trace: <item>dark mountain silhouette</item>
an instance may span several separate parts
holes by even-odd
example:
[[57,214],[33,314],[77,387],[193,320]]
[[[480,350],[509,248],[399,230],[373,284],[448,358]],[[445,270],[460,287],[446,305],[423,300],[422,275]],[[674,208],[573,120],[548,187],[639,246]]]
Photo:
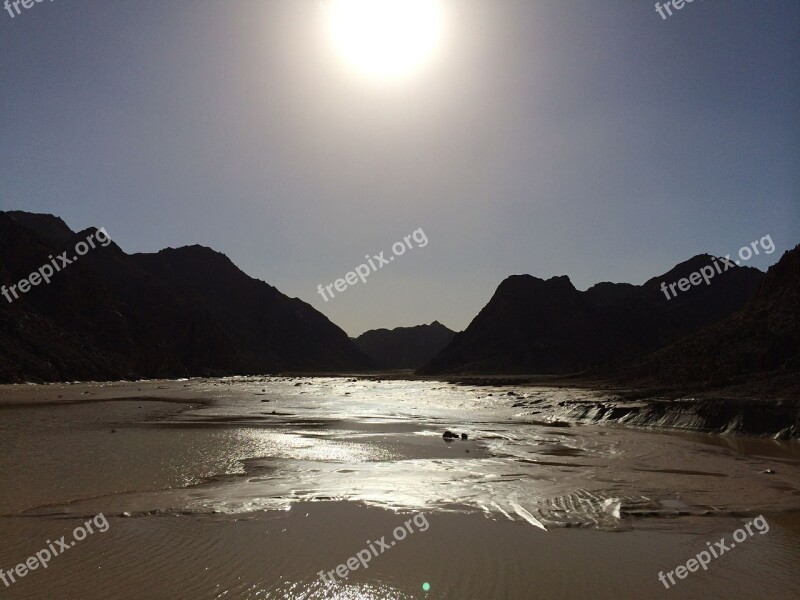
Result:
[[452,339],[456,333],[435,320],[431,325],[421,325],[413,327],[401,327],[390,330],[386,329],[369,330],[354,340],[357,346],[380,366],[384,368],[395,369],[417,369],[423,366],[440,352]]
[[678,265],[663,275],[650,280],[643,285],[600,283],[584,292],[578,291],[565,275],[544,280],[528,275],[513,275],[502,282],[491,299],[465,331],[457,335],[441,353],[420,370],[420,374],[475,373],[505,373],[550,374],[578,372],[595,367],[605,367],[666,345],[737,310],[753,296],[763,273],[750,267],[734,267],[713,278],[710,285],[700,284],[668,300],[661,288],[661,282],[669,284],[689,275],[712,262],[710,255],[700,255]]
[[757,374],[788,375],[800,373],[800,245],[783,255],[779,262],[771,267],[761,282],[755,296],[740,311],[677,342],[628,365],[624,372],[636,376],[652,376],[662,382],[671,384],[708,383],[715,385],[733,383],[736,378]]
[[[99,245],[52,277],[50,285],[41,284],[11,303],[0,296],[0,381],[114,380],[119,379],[262,373],[282,371],[331,371],[368,369],[374,365],[339,328],[305,302],[287,297],[270,285],[247,276],[224,255],[200,246],[165,250],[155,254],[126,255],[114,242],[105,247]],[[13,285],[65,250],[74,257],[74,245],[96,230],[74,233],[57,217],[18,212],[0,212],[0,284]]]

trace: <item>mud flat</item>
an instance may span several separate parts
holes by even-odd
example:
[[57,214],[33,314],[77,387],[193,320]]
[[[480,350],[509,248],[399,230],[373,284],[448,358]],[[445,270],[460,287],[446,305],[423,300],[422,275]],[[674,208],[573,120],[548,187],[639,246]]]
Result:
[[[8,570],[101,512],[109,521],[109,531],[92,535],[7,588],[0,583],[2,597],[26,599],[59,597],[96,599],[183,598],[201,599],[488,598],[771,598],[793,600],[800,596],[800,443],[747,436],[609,426],[617,422],[573,414],[617,401],[606,390],[513,384],[461,385],[407,378],[376,380],[353,377],[241,377],[237,378],[0,387],[0,568]],[[762,514],[770,531],[757,534],[669,590],[657,579]],[[319,571],[330,571],[385,535],[390,548],[337,584],[320,582]],[[391,546],[394,529],[422,513],[430,525]],[[446,429],[459,433],[459,439],[443,440]]]

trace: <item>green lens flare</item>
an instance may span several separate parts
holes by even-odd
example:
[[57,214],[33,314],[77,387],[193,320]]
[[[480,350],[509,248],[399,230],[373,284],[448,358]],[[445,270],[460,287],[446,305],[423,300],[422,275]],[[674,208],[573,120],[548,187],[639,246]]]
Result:
[[425,592],[429,591],[431,587],[429,583],[427,582],[425,582],[424,584],[423,582],[422,588]]

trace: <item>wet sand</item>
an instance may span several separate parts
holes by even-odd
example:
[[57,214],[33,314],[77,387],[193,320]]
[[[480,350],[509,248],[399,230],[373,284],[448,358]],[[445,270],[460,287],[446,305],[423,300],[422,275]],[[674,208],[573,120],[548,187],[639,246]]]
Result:
[[[109,518],[110,531],[91,535],[64,554],[0,592],[9,598],[430,598],[797,598],[800,594],[800,445],[794,442],[688,434],[655,433],[592,425],[552,426],[547,407],[534,417],[513,406],[519,393],[533,400],[550,393],[554,408],[565,396],[540,390],[535,393],[500,387],[474,390],[432,382],[368,382],[339,379],[240,379],[53,386],[3,386],[0,390],[0,568],[7,570],[101,511]],[[770,526],[668,590],[658,580],[658,572],[671,570],[763,512]],[[317,572],[330,570],[421,511],[430,523],[335,586],[320,584]],[[443,442],[441,431],[469,432],[469,441]]]
[[[693,573],[668,591],[658,580],[658,572],[673,569],[740,525],[735,519],[696,524],[688,523],[674,531],[635,531],[620,533],[572,529],[538,530],[517,522],[496,521],[473,515],[428,514],[429,529],[416,532],[370,561],[367,570],[360,568],[337,586],[322,585],[317,572],[334,569],[366,546],[366,541],[390,535],[408,516],[346,502],[297,503],[289,512],[252,514],[247,517],[179,516],[140,518],[111,518],[108,533],[94,534],[51,562],[47,571],[35,570],[3,593],[7,598],[146,598],[151,599],[230,598],[510,598],[757,598],[794,599],[800,587],[796,572],[799,556],[800,518],[788,516],[770,518],[770,532],[752,538],[712,562],[706,572]],[[43,546],[44,541],[70,532],[80,519],[0,519],[6,541],[0,549],[0,564],[7,566]],[[421,591],[425,581],[432,586],[428,593]]]

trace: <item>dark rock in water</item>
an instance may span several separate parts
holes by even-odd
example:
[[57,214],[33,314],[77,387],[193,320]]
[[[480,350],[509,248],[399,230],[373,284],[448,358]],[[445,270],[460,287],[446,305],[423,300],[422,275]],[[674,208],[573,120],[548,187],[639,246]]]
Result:
[[507,396],[517,396],[518,394],[514,393],[516,392],[511,391],[507,393]]
[[467,440],[468,438],[468,434],[464,433],[461,434],[461,439],[463,440]]
[[271,401],[268,399],[262,399],[261,402],[263,403],[267,403]]
[[442,437],[446,440],[454,439],[458,439],[459,436],[455,433],[449,430],[448,430],[446,431],[445,431]]
[[115,433],[118,431],[115,429],[111,429],[111,433]]

